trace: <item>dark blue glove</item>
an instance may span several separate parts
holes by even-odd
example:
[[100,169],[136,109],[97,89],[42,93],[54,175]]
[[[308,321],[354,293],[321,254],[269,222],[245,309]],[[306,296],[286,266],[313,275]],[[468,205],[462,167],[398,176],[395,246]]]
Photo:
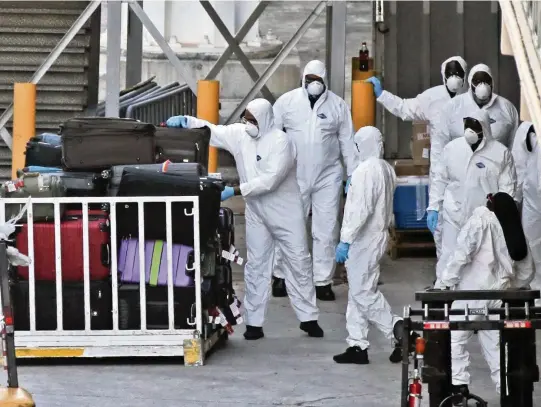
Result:
[[383,89],[382,85],[380,81],[377,77],[374,76],[369,78],[365,81],[372,84],[374,89],[374,93],[377,99],[378,98],[382,95]]
[[427,210],[427,225],[429,230],[434,234],[435,231],[437,226],[438,220],[438,212],[433,210],[429,210],[428,212]]
[[350,244],[342,242],[341,242],[337,245],[336,250],[336,262],[339,263],[345,263],[345,262],[348,258],[348,256]]
[[224,190],[221,194],[221,201],[224,201],[234,196],[234,188],[229,186],[226,186]]
[[178,128],[188,128],[187,119],[185,116],[179,115],[181,116],[174,116],[168,119],[166,123],[167,127]]
[[351,181],[351,177],[352,176],[348,177],[347,182],[346,180],[345,190],[345,194],[349,193],[348,192]]

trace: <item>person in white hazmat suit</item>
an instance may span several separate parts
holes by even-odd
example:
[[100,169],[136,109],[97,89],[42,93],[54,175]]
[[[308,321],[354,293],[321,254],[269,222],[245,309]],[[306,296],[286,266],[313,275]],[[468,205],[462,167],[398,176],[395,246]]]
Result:
[[[343,169],[340,159],[341,155],[345,164],[349,182],[355,165],[353,151],[353,126],[350,110],[345,101],[326,88],[326,73],[325,65],[315,59],[307,64],[303,72],[302,86],[283,95],[274,103],[275,125],[280,129],[284,129],[296,145],[298,154],[297,161],[297,178],[301,191],[306,219],[312,209],[312,234],[313,276],[316,287],[316,295],[319,300],[332,301],[336,298],[331,287],[336,266],[334,256],[334,249],[338,240],[340,203],[342,192]],[[273,295],[280,296],[286,295],[281,268],[281,257],[278,252],[274,272]]]
[[[433,135],[439,134],[434,128],[437,122],[437,116],[444,105],[454,97],[464,93],[469,89],[466,81],[467,69],[466,61],[461,56],[453,56],[444,61],[441,66],[441,72],[443,84],[432,87],[413,98],[401,98],[383,89],[380,80],[376,77],[371,77],[365,81],[372,83],[377,101],[389,112],[405,121],[428,121],[428,129],[431,140],[431,146],[430,157],[431,163],[440,161],[441,152],[446,144]],[[434,239],[438,258],[441,251],[441,225],[442,217],[439,218],[439,226],[434,233]],[[433,179],[433,167],[431,166],[430,174]]]
[[505,192],[514,198],[516,189],[516,174],[511,152],[500,143],[492,139],[490,120],[488,114],[485,110],[477,109],[464,117],[462,126],[464,137],[457,138],[446,145],[443,150],[441,162],[436,169],[435,177],[430,189],[427,221],[429,229],[434,230],[437,224],[438,214],[443,211],[442,236],[442,251],[436,267],[437,280],[440,278],[455,247],[459,230],[477,207],[484,205],[487,194],[494,192]]
[[[535,270],[535,275],[530,287],[535,290],[541,290],[541,179],[541,151],[538,145],[538,140],[532,122],[523,122],[517,131],[513,148],[513,154],[516,163],[518,184],[522,206],[522,224],[527,241],[533,258]],[[536,302],[536,306],[541,306],[541,301],[539,298]]]
[[495,93],[492,74],[490,68],[482,63],[473,67],[469,73],[468,80],[470,87],[469,91],[452,99],[443,108],[438,118],[438,122],[435,128],[436,136],[444,146],[453,139],[463,136],[463,118],[479,110],[486,111],[489,116],[491,130],[493,139],[512,149],[514,136],[519,124],[519,116],[516,108],[510,101]]
[[300,193],[295,174],[295,147],[287,135],[274,126],[272,105],[264,99],[256,99],[248,103],[241,123],[224,126],[212,124],[190,116],[175,116],[166,121],[169,127],[197,128],[208,126],[211,131],[210,145],[230,152],[235,159],[240,179],[240,187],[226,187],[222,194],[222,201],[236,195],[242,195],[245,201],[247,260],[244,273],[246,287],[245,300],[246,339],[253,340],[264,337],[263,329],[269,296],[275,244],[282,251],[286,282],[293,309],[301,323],[299,328],[313,337],[323,337],[324,333],[317,323],[319,312],[316,302],[314,283],[312,279],[311,260],[307,242],[305,222]]
[[[334,361],[338,363],[346,363],[365,364],[369,363],[367,350],[369,346],[368,337],[369,323],[373,324],[389,339],[394,338],[399,342],[403,328],[402,319],[392,313],[391,307],[378,287],[378,280],[380,273],[380,261],[386,250],[389,237],[389,229],[393,216],[393,196],[396,183],[396,176],[392,167],[383,159],[383,138],[381,132],[375,127],[367,126],[361,128],[354,136],[356,154],[360,163],[354,171],[347,196],[339,244],[336,248],[336,261],[346,265],[349,287],[346,317],[348,334],[347,342],[348,347],[344,353],[334,356]],[[389,360],[394,363],[400,362],[402,358],[401,350],[396,346]]]
[[[512,288],[528,288],[534,273],[533,264],[521,224],[519,211],[513,198],[508,194],[501,192],[493,195],[489,194],[486,206],[477,207],[460,231],[455,249],[451,256],[438,284],[441,288],[463,290],[502,290]],[[470,364],[469,353],[466,348],[467,342],[473,336],[473,331],[451,331],[452,375],[453,393],[467,395],[469,391],[470,377],[468,370]],[[478,334],[483,354],[491,372],[491,377],[499,393],[500,389],[500,344],[498,331],[479,330]],[[465,301],[461,300],[452,302],[452,309],[481,308],[501,308],[501,300],[485,300]],[[468,317],[472,320],[483,319],[482,314]],[[464,317],[454,316],[454,320],[464,319]]]

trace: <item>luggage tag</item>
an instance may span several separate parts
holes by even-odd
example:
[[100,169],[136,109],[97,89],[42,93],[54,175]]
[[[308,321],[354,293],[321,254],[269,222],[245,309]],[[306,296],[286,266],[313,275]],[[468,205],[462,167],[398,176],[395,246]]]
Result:
[[222,325],[229,334],[233,334],[234,332],[234,330],[230,323],[228,322],[226,317],[223,313],[219,308],[216,308],[219,314],[219,321],[220,325]]
[[222,174],[220,173],[210,173],[206,176],[209,178],[217,179],[218,180],[222,180]]
[[223,250],[222,251],[222,257],[237,264],[242,266],[244,261],[242,257],[239,256],[239,252],[236,249],[234,245],[231,245],[230,249],[229,251]]
[[184,364],[186,366],[203,366],[203,348],[201,339],[199,331],[196,330],[193,335],[193,338],[189,339],[185,339],[183,342]]
[[233,301],[229,306],[236,321],[238,325],[243,323],[243,321],[241,309],[242,304],[240,300],[233,293]]

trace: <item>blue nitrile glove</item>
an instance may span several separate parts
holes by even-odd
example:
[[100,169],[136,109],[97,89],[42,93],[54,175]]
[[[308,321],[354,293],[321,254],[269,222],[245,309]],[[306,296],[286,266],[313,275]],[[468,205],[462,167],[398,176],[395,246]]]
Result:
[[167,127],[178,128],[188,128],[187,119],[185,116],[179,115],[181,116],[174,116],[169,118],[166,123]]
[[234,196],[234,188],[229,186],[226,186],[224,190],[222,191],[221,196],[221,200],[224,201]]
[[348,177],[347,182],[346,180],[345,190],[345,194],[349,193],[348,192],[351,181],[351,177],[352,176]]
[[342,242],[341,242],[337,245],[336,250],[336,262],[339,263],[344,263],[348,259],[348,255],[350,244]]
[[373,85],[375,97],[378,98],[382,95],[383,89],[382,85],[380,81],[377,77],[374,76],[367,79],[366,78],[366,82],[370,83]]
[[435,231],[437,226],[438,220],[438,212],[433,210],[429,210],[428,212],[427,210],[427,225],[429,230],[434,234]]

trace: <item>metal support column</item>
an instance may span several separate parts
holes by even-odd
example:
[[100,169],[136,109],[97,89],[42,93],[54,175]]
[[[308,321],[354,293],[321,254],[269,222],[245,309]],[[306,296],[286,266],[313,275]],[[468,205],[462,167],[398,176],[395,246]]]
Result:
[[[128,7],[127,38],[126,63],[126,88],[132,87],[141,81],[142,75],[142,64],[143,42],[143,25],[131,8]],[[143,8],[143,1],[138,1],[138,4]]]
[[342,98],[345,96],[345,79],[346,35],[347,3],[344,1],[333,1],[332,7],[331,28],[331,38],[332,42],[331,46],[330,69],[331,75],[329,76],[329,88],[336,94]]
[[107,52],[106,75],[105,117],[119,117],[120,81],[121,43],[122,15],[122,2],[118,1],[107,1]]
[[254,98],[259,92],[263,86],[270,78],[303,36],[312,24],[320,15],[326,7],[326,1],[320,1],[315,8],[293,36],[283,47],[271,64],[267,68],[253,87],[227,119],[226,124],[230,124],[237,119],[245,108],[248,102]]
[[332,75],[332,66],[331,62],[332,46],[332,10],[333,12],[332,2],[327,3],[326,12],[326,55],[325,64],[326,66],[327,78],[330,78]]

